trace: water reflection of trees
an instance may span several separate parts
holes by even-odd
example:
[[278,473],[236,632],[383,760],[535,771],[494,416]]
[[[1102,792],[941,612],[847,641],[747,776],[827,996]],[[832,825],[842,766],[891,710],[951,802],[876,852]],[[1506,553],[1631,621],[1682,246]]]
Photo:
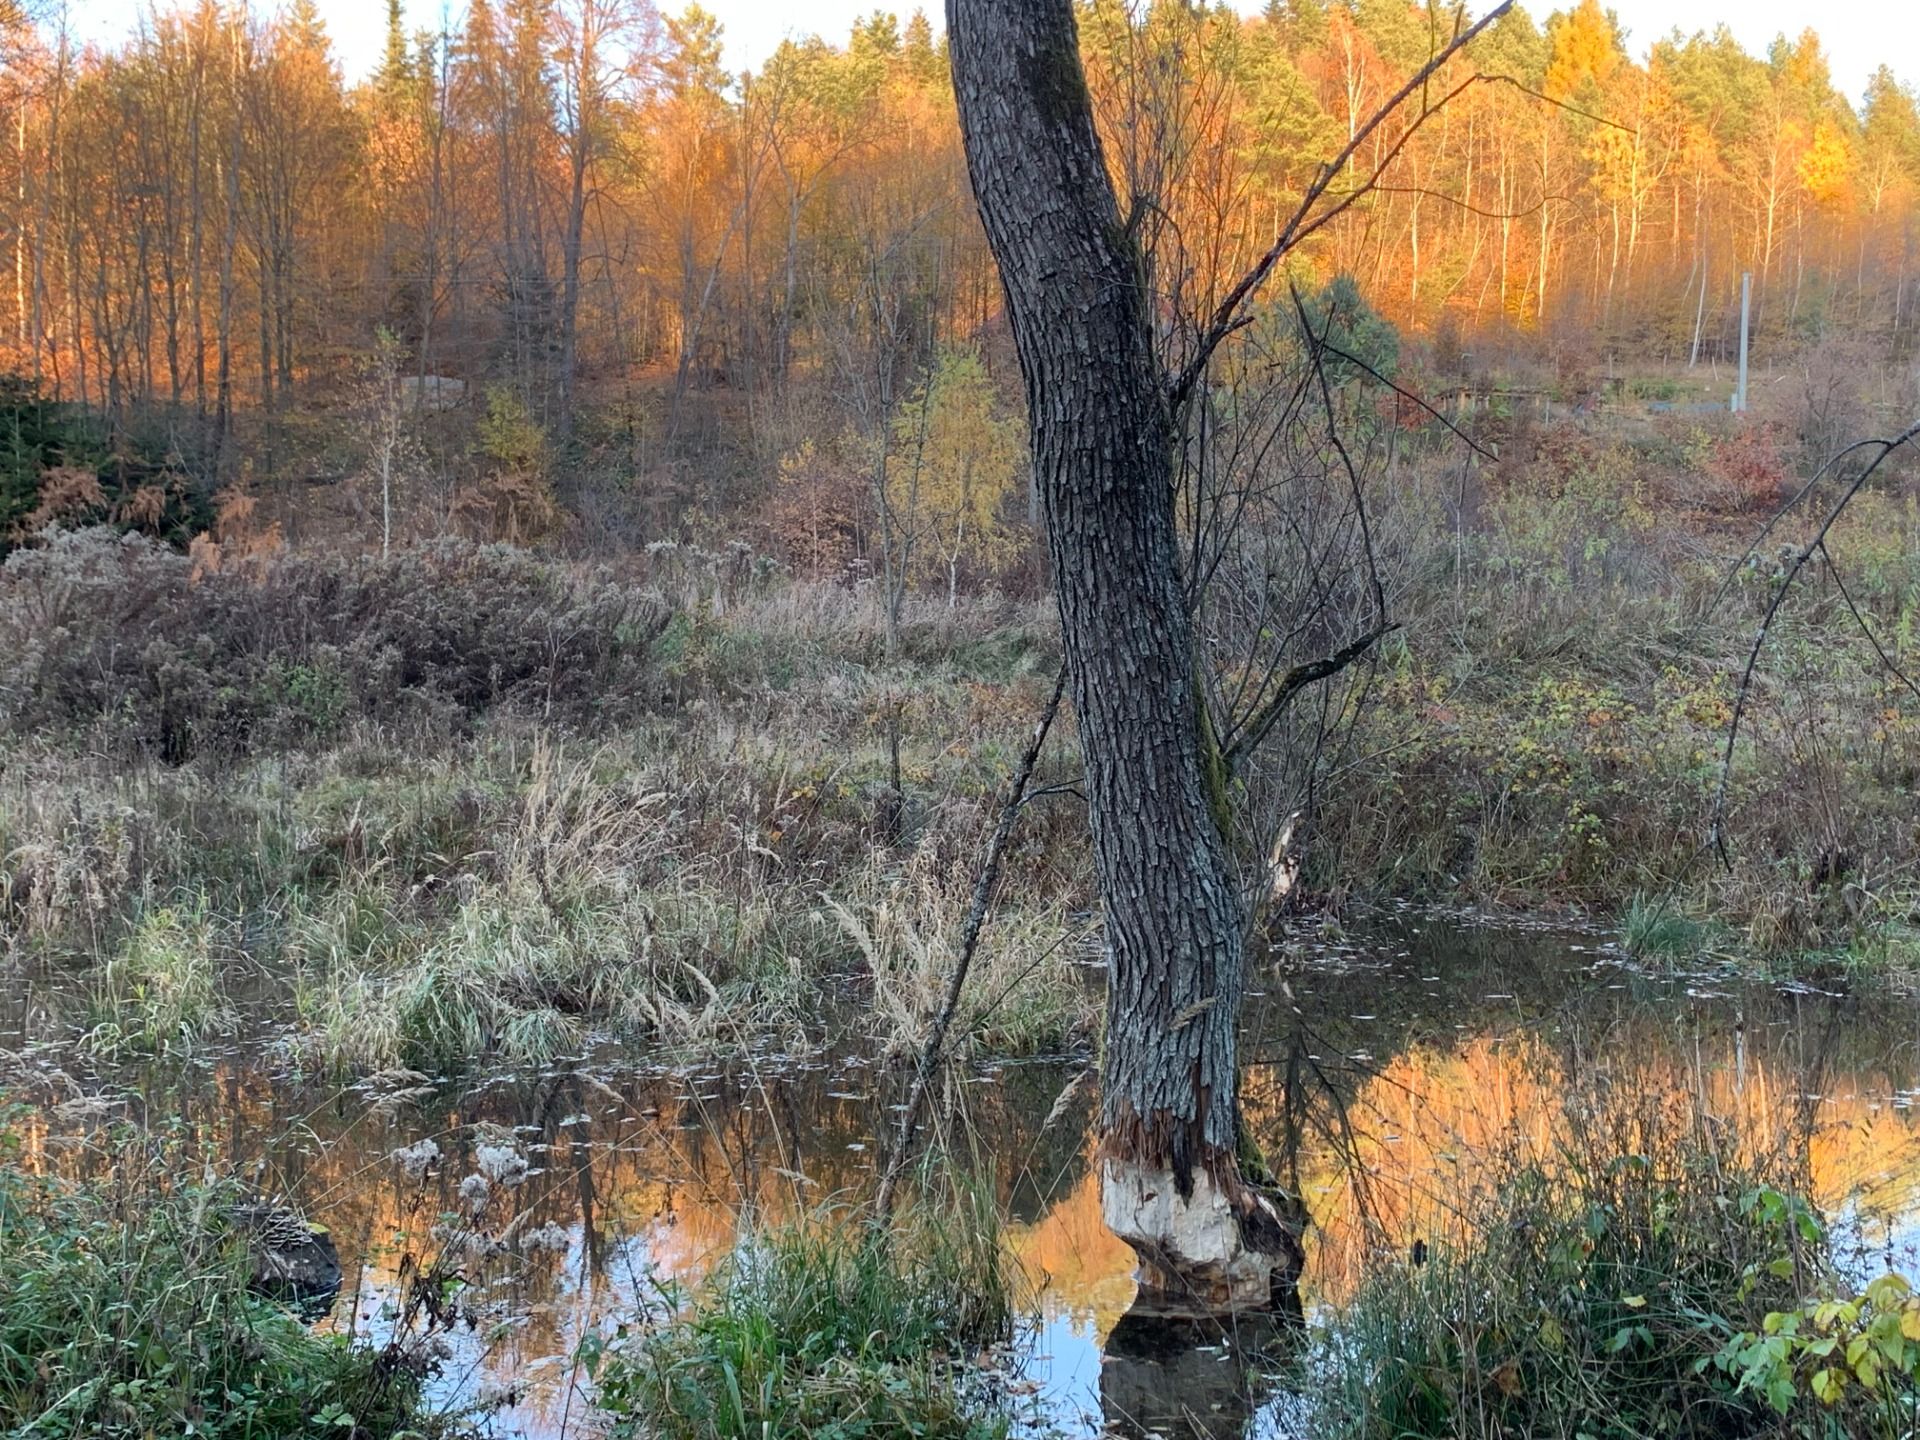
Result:
[[1852,1067],[1829,1062],[1828,1036],[1796,1026],[1733,1029],[1720,1035],[1687,1023],[1650,1022],[1583,1034],[1578,1043],[1525,1030],[1466,1038],[1446,1047],[1420,1043],[1356,1073],[1351,1086],[1288,1092],[1273,1068],[1249,1078],[1249,1102],[1265,1133],[1280,1135],[1304,1123],[1288,1110],[1307,1109],[1297,1174],[1314,1222],[1306,1282],[1310,1299],[1336,1301],[1350,1292],[1368,1262],[1380,1253],[1403,1254],[1414,1241],[1456,1235],[1460,1213],[1490,1155],[1551,1156],[1569,1140],[1570,1105],[1592,1107],[1596,1095],[1631,1093],[1730,1134],[1748,1153],[1769,1150],[1788,1140],[1805,1144],[1814,1200],[1830,1211],[1852,1206],[1883,1215],[1912,1211],[1920,1195],[1920,1137],[1900,1090],[1914,1082],[1879,1065]]
[[[1417,949],[1402,961],[1295,975],[1296,1001],[1272,977],[1245,1092],[1252,1127],[1283,1173],[1295,1172],[1314,1219],[1305,1285],[1309,1305],[1339,1300],[1376,1258],[1445,1232],[1478,1157],[1497,1147],[1549,1147],[1564,1130],[1568,1097],[1601,1074],[1653,1088],[1761,1145],[1806,1113],[1814,1197],[1829,1210],[1851,1203],[1900,1214],[1920,1209],[1920,1142],[1906,1098],[1920,1074],[1910,1021],[1888,1010],[1759,990],[1696,996],[1617,972],[1593,973],[1563,946],[1490,941],[1444,963]],[[682,1075],[601,1076],[585,1069],[414,1094],[294,1085],[235,1059],[193,1079],[148,1077],[131,1113],[178,1117],[194,1141],[270,1191],[293,1195],[332,1229],[366,1310],[395,1282],[401,1232],[453,1206],[478,1135],[510,1135],[536,1167],[512,1201],[522,1230],[557,1224],[570,1235],[567,1252],[501,1255],[476,1277],[508,1326],[479,1365],[492,1374],[546,1376],[514,1421],[537,1432],[564,1399],[564,1358],[589,1328],[647,1301],[652,1277],[692,1279],[735,1241],[743,1214],[775,1218],[865,1193],[896,1087],[879,1067],[851,1062],[764,1076],[746,1064]],[[1210,1420],[1204,1434],[1233,1434],[1261,1401],[1259,1371],[1122,1323],[1132,1296],[1132,1253],[1104,1229],[1085,1139],[1093,1093],[1079,1061],[954,1072],[941,1114],[946,1149],[992,1173],[1011,1217],[1010,1238],[1058,1315],[1107,1344],[1101,1387],[1116,1425],[1167,1395]],[[87,1155],[60,1142],[100,1120],[99,1106],[52,1092],[26,1133],[28,1162],[50,1169],[84,1169]],[[388,1158],[395,1147],[432,1135],[447,1153],[423,1197]],[[1203,1373],[1230,1393],[1194,1404]]]

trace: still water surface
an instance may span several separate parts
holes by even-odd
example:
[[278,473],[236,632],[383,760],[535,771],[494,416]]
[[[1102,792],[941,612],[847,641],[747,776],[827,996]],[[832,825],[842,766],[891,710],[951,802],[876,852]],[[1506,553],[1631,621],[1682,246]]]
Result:
[[[1594,935],[1411,914],[1375,922],[1346,940],[1282,943],[1256,978],[1246,1017],[1248,1114],[1270,1150],[1287,1127],[1285,1094],[1307,1097],[1299,1180],[1315,1219],[1303,1292],[1310,1311],[1348,1293],[1366,1262],[1442,1225],[1491,1149],[1551,1136],[1571,1078],[1617,1073],[1672,1092],[1758,1140],[1809,1114],[1815,1197],[1869,1250],[1910,1268],[1920,1229],[1920,1006],[1702,976],[1647,976],[1625,965]],[[456,1334],[441,1383],[449,1398],[504,1397],[497,1429],[537,1440],[592,1433],[570,1358],[583,1338],[662,1304],[663,1287],[693,1279],[735,1240],[744,1214],[781,1214],[866,1193],[900,1087],[897,1071],[861,1057],[743,1061],[674,1072],[610,1058],[479,1080],[319,1086],[281,1072],[253,1045],[183,1076],[122,1076],[108,1091],[117,1107],[154,1122],[179,1114],[200,1141],[331,1228],[349,1277],[332,1322],[378,1333],[405,1234],[423,1236],[457,1199],[480,1144],[512,1143],[532,1166],[492,1228],[509,1232],[511,1254],[473,1259],[484,1323]],[[1088,1160],[1092,1097],[1083,1056],[977,1068],[955,1087],[961,1142],[989,1161],[1013,1222],[1011,1241],[1039,1288],[1039,1321],[1019,1357],[1025,1426],[1041,1434],[1292,1435],[1299,1402],[1246,1369],[1230,1336],[1176,1344],[1121,1323],[1133,1294],[1130,1253],[1104,1230]],[[100,1102],[50,1090],[35,1140],[57,1165],[60,1136],[99,1118]],[[408,1179],[392,1152],[429,1137],[445,1152],[423,1180]]]

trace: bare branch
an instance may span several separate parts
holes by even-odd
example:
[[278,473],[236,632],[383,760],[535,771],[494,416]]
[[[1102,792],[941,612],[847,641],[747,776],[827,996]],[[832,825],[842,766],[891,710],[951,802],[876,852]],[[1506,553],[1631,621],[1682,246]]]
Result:
[[1883,665],[1909,693],[1920,699],[1920,689],[1889,654],[1876,633],[1856,604],[1824,540],[1818,546],[1821,556],[1847,609]]
[[1507,221],[1527,218],[1536,214],[1548,204],[1569,202],[1574,197],[1561,193],[1543,194],[1532,204],[1521,209],[1502,211],[1489,210],[1438,190],[1423,186],[1392,186],[1375,183],[1368,187],[1375,193],[1386,195],[1412,195],[1431,199],[1485,219]]
[[1321,393],[1327,424],[1329,443],[1340,457],[1348,477],[1354,504],[1361,528],[1377,622],[1383,626],[1386,622],[1386,605],[1358,472],[1346,447],[1337,422],[1331,390],[1325,371],[1326,334],[1330,332],[1334,316],[1331,304],[1321,332],[1317,335],[1313,330],[1297,287],[1290,284],[1289,291],[1303,332],[1311,342],[1310,356]]
[[959,948],[942,1003],[916,1067],[915,1078],[899,1122],[892,1151],[874,1204],[876,1217],[889,1217],[898,1182],[911,1153],[914,1130],[952,1026],[999,878],[1004,852],[1022,808],[1041,752],[1064,697],[1068,671],[1063,665],[1013,778],[976,881],[960,939]]
[[1524,84],[1511,76],[1503,74],[1486,74],[1476,77],[1488,83],[1507,85],[1530,97],[1569,113],[1627,134],[1639,134],[1636,128],[1597,114],[1583,110],[1562,99],[1557,99]]
[[[1371,188],[1371,181],[1345,193],[1332,207],[1308,223],[1314,208],[1328,192],[1333,180],[1380,127],[1456,55],[1511,8],[1514,0],[1503,0],[1475,24],[1459,32],[1368,119],[1354,131],[1346,146],[1310,185],[1277,241],[1226,294],[1201,335],[1195,350],[1171,386],[1171,398],[1176,409],[1185,402],[1217,347],[1227,336],[1246,323],[1240,309],[1266,281],[1277,262],[1303,238],[1349,208]],[[1390,149],[1372,176],[1374,181],[1423,122],[1480,77],[1475,77],[1446,95],[1438,106],[1426,105]]]
[[[1858,442],[1841,451],[1841,456],[1867,446],[1879,446],[1879,453],[1862,470],[1827,513],[1811,541],[1792,558],[1780,580],[1762,618],[1744,666],[1729,726],[1711,814],[1707,845],[1719,854],[1724,865],[1729,863],[1724,837],[1725,811],[1734,753],[1759,660],[1773,623],[1799,575],[1815,554],[1826,554],[1826,537],[1847,507],[1888,456],[1920,436],[1920,420],[1892,438]],[[1783,510],[1792,507],[1811,487],[1811,481]],[[1832,460],[1816,474],[1816,479],[1834,464]]]
[[1376,370],[1365,361],[1323,339],[1318,342],[1321,350],[1355,366],[1377,382],[1425,411],[1476,453],[1489,460],[1499,460],[1497,453],[1480,444],[1421,396],[1401,386]]
[[1224,755],[1230,773],[1257,748],[1281,717],[1296,693],[1310,685],[1338,674],[1364,655],[1386,635],[1399,627],[1394,623],[1381,623],[1330,655],[1290,668],[1264,707],[1242,727],[1241,733]]
[[[1368,631],[1326,656],[1290,668],[1281,676],[1272,694],[1239,726],[1223,752],[1230,775],[1262,744],[1298,693],[1306,687],[1336,675],[1363,656],[1397,625],[1389,620],[1359,474],[1339,432],[1331,388],[1325,373],[1324,356],[1328,348],[1323,333],[1315,333],[1297,287],[1289,287],[1303,335],[1308,343],[1313,376],[1318,384],[1326,416],[1329,444],[1340,459],[1348,479],[1367,566],[1367,578],[1375,612],[1375,622]],[[1330,310],[1323,331],[1331,327],[1333,316]]]

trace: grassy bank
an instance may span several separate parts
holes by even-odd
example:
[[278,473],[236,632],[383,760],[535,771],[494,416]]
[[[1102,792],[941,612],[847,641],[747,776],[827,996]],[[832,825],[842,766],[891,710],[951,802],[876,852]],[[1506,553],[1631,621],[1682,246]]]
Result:
[[[243,1029],[277,1026],[300,1062],[338,1071],[542,1060],[606,1035],[669,1048],[819,1043],[851,1029],[885,1048],[913,1044],[943,983],[983,833],[1054,664],[1049,631],[1030,606],[913,606],[889,662],[879,617],[863,597],[825,587],[727,582],[663,562],[659,579],[595,577],[508,551],[444,549],[387,564],[312,557],[255,575],[191,578],[175,555],[95,535],[10,561],[4,610],[21,643],[0,670],[0,930],[13,963],[40,977],[86,1047],[102,1055],[188,1052]],[[1066,1046],[1085,1036],[1086,870],[1071,809],[1036,808],[1017,856],[1032,880],[989,934],[963,1023],[977,1039],[1007,1052]],[[392,592],[417,619],[361,633]]]
[[83,1180],[50,1173],[23,1118],[0,1112],[0,1430],[9,1435],[134,1440],[157,1435],[191,1435],[226,1440],[271,1436],[292,1440],[427,1440],[463,1433],[422,1404],[423,1370],[341,1336],[313,1333],[284,1306],[254,1293],[247,1241],[231,1218],[241,1190],[222,1180],[182,1180],[182,1156],[164,1136],[119,1132],[95,1136]]
[[[870,589],[798,579],[748,550],[656,545],[617,571],[495,547],[432,545],[388,560],[288,553],[209,573],[149,542],[85,531],[14,552],[0,577],[0,941],[97,1054],[182,1051],[269,1021],[302,1063],[337,1071],[544,1059],[608,1035],[663,1048],[914,1041],[940,987],[1000,788],[1059,659],[1049,606],[990,595],[909,597],[893,631]],[[1747,562],[1739,558],[1787,471],[1776,436],[1678,418],[1618,434],[1563,424],[1506,436],[1502,465],[1465,480],[1414,446],[1376,513],[1380,559],[1404,620],[1336,726],[1303,831],[1309,895],[1579,908],[1619,922],[1637,952],[1678,962],[1741,956],[1801,971],[1905,976],[1917,967],[1910,796],[1920,768],[1920,709],[1901,681],[1920,589],[1920,509],[1891,489],[1862,494],[1776,625],[1750,697],[1725,796],[1721,850],[1709,849],[1737,675],[1802,521],[1789,518]],[[1063,725],[1041,776],[1056,792],[1027,808],[963,1023],[977,1044],[1012,1053],[1079,1043],[1092,1017],[1074,966],[1097,942],[1071,725]]]

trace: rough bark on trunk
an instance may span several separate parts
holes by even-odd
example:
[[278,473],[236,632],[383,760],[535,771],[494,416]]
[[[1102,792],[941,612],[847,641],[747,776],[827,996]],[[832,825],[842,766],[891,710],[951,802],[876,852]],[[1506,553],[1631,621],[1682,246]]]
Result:
[[1174,509],[1175,420],[1153,347],[1140,253],[1121,217],[1096,133],[1069,0],[947,0],[953,75],[972,186],[1002,278],[1029,403],[1032,459],[1042,504],[1086,769],[1085,786],[1110,959],[1100,1164],[1106,1222],[1140,1254],[1142,1289],[1169,1308],[1216,1312],[1267,1303],[1276,1272],[1290,1282],[1298,1244],[1240,1169],[1236,1029],[1243,987],[1243,913],[1222,833],[1224,782],[1218,747],[1202,727],[1193,626],[1183,597]]

